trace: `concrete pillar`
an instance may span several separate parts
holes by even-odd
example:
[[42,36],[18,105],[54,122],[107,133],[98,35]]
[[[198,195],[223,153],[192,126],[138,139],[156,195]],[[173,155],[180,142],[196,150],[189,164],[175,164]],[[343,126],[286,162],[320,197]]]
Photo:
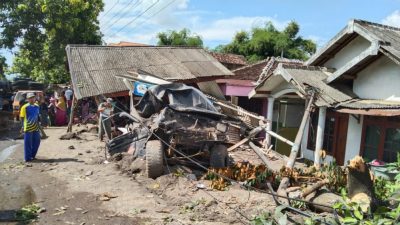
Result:
[[320,156],[321,150],[323,146],[324,138],[325,123],[326,117],[326,107],[320,107],[319,109],[319,113],[317,130],[316,143],[315,147],[314,164],[317,168],[319,167],[321,163]]
[[[309,121],[306,125],[304,131],[304,133],[301,144],[301,150],[300,155],[301,153],[301,158],[304,158],[305,156],[304,152],[305,153],[307,149],[307,145],[309,136],[308,133],[309,135],[309,131],[310,119]],[[305,101],[305,107],[306,109],[309,101],[307,98]]]
[[[267,117],[266,115],[268,122],[266,128],[267,131],[271,131],[272,129],[273,111],[274,102],[275,98],[271,97],[268,97],[267,108]],[[267,147],[269,147],[271,144],[271,134],[270,136],[267,132],[266,135],[266,142],[265,142]]]

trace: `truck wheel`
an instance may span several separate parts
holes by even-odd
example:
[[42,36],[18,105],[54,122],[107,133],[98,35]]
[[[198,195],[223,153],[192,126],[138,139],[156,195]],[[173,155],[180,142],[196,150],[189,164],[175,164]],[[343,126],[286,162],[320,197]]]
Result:
[[227,167],[228,165],[228,160],[229,160],[227,148],[225,145],[220,144],[216,144],[211,148],[210,159],[210,167],[215,168],[220,168]]
[[146,166],[147,176],[154,179],[162,175],[164,171],[163,158],[164,153],[163,146],[160,140],[149,140],[146,145]]

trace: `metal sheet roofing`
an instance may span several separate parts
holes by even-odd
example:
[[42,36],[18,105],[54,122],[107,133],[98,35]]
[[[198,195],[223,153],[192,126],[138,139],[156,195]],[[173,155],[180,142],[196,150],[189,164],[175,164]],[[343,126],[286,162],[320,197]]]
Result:
[[118,92],[128,90],[123,82],[114,76],[125,74],[130,70],[136,71],[140,70],[171,81],[182,81],[207,79],[233,75],[230,71],[204,50],[199,48],[139,46],[120,47],[118,46],[98,46],[76,45],[68,45],[66,49],[71,77],[76,96],[79,99],[86,97]]

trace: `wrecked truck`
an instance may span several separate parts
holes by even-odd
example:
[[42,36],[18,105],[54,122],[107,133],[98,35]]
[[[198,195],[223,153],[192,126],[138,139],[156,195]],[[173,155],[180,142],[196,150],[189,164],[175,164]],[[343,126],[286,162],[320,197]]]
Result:
[[134,154],[135,157],[142,157],[146,159],[146,173],[149,178],[157,178],[163,174],[165,163],[176,160],[187,159],[187,157],[192,157],[207,166],[215,168],[220,168],[228,166],[229,160],[227,147],[237,143],[249,128],[242,121],[227,116],[221,113],[215,105],[200,91],[195,88],[183,84],[175,83],[151,86],[130,114],[124,113],[118,115],[128,118],[132,121],[126,128],[126,133],[111,140],[107,144],[108,151],[111,155],[119,152],[128,152]]

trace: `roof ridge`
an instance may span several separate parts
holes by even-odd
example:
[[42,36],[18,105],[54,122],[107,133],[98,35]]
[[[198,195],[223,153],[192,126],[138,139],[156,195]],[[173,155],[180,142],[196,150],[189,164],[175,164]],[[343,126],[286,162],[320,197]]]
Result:
[[240,54],[228,53],[215,52],[208,50],[206,51],[212,54],[216,54],[227,55],[237,56],[245,58],[245,56]]
[[243,69],[249,68],[253,66],[261,64],[267,62],[269,60],[269,56],[267,59],[265,59],[255,62],[251,64],[245,65],[236,69],[232,70],[232,72],[239,71]]
[[372,25],[377,27],[386,28],[398,31],[400,31],[400,27],[398,27],[382,24],[377,23],[359,19],[354,19],[353,21],[358,24],[362,25],[363,24]]
[[102,45],[97,45],[79,44],[68,44],[67,47],[74,48],[78,47],[97,48],[160,48],[179,49],[203,49],[204,51],[204,48],[199,47],[181,46],[157,46],[153,45],[143,46],[120,46]]
[[294,64],[286,64],[280,63],[281,67],[285,69],[298,69],[315,70],[328,71],[329,69],[325,67],[317,66],[298,65]]

